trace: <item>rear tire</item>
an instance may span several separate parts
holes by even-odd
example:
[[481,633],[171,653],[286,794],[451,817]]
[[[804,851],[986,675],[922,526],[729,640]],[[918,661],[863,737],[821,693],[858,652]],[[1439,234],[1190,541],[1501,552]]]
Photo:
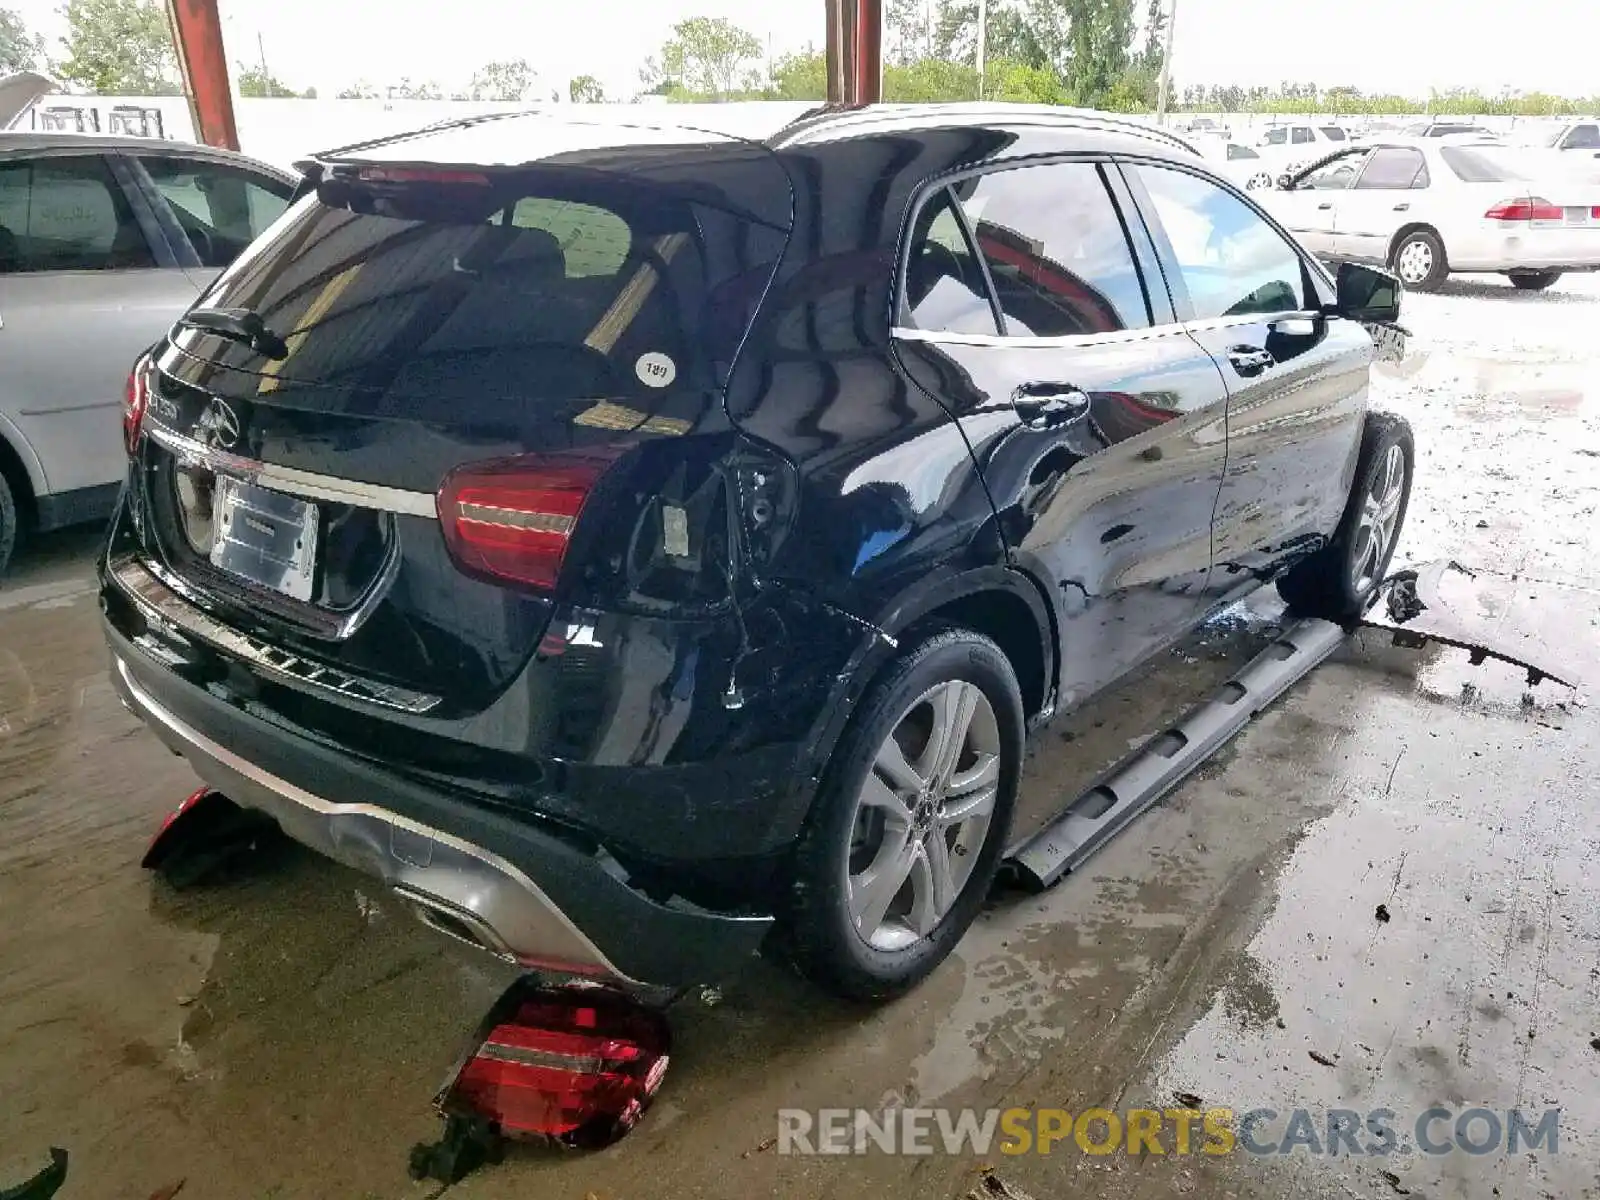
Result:
[[1278,582],[1278,590],[1293,614],[1349,623],[1364,614],[1387,571],[1407,513],[1415,462],[1414,438],[1406,420],[1390,414],[1371,412],[1367,416],[1350,498],[1335,536],[1327,546],[1298,564]]
[[1419,292],[1433,292],[1448,278],[1449,270],[1445,249],[1437,234],[1430,229],[1415,229],[1408,232],[1396,243],[1390,256],[1389,266],[1398,275],[1408,290]]
[[9,483],[4,474],[0,472],[0,578],[3,578],[12,555],[20,541],[20,519],[18,505]]
[[795,854],[794,871],[783,919],[783,943],[790,959],[803,975],[832,993],[855,1000],[887,1000],[915,986],[945,959],[973,922],[993,882],[1010,830],[1023,756],[1025,714],[1012,664],[992,640],[964,629],[945,628],[920,640],[871,684],[834,752]]
[[1509,276],[1511,282],[1514,287],[1521,290],[1541,291],[1549,288],[1561,278],[1563,273],[1559,271],[1530,272],[1514,273]]

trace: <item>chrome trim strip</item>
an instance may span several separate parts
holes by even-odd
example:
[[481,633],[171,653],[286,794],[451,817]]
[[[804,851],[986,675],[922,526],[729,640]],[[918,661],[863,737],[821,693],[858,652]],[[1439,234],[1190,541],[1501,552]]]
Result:
[[1053,336],[1009,336],[947,332],[895,326],[891,331],[893,338],[910,341],[1008,348],[1071,348],[1136,342],[1169,336],[1185,331],[1185,324],[1177,322],[1168,322],[1160,325],[1100,333]]
[[154,421],[148,421],[143,429],[151,439],[176,455],[186,464],[202,465],[274,490],[311,499],[437,520],[435,495],[341,478],[258,461],[215,448],[176,432]]
[[279,648],[228,627],[192,605],[168,588],[149,567],[133,557],[111,564],[108,573],[151,623],[185,634],[232,655],[285,682],[337,694],[345,698],[420,716],[440,704],[440,697],[359,677]]
[[[517,933],[530,931],[539,921],[553,928],[582,959],[565,964],[587,974],[600,974],[631,983],[535,882],[512,863],[479,846],[374,805],[334,803],[267,772],[196,731],[138,685],[121,656],[114,656],[117,677],[129,701],[144,719],[164,727],[170,735],[224,771],[259,790],[259,794],[230,796],[245,807],[262,807],[281,822],[292,837],[352,867],[378,874],[403,894],[434,897],[448,908],[464,908],[482,921],[522,963],[539,962],[547,952],[559,962],[564,956],[548,947],[527,945]],[[512,884],[535,911],[509,912],[503,885]],[[406,835],[425,840],[402,857],[395,847]],[[212,780],[190,759],[200,776],[227,795],[229,784]],[[475,865],[476,874],[464,876],[462,858]],[[261,800],[276,801],[275,805],[252,804]],[[425,858],[420,867],[411,859]]]
[[891,330],[892,338],[927,343],[1016,348],[1068,348],[1130,343],[1169,336],[1181,332],[1203,332],[1262,322],[1273,322],[1295,317],[1314,318],[1322,314],[1313,310],[1295,309],[1269,313],[1255,313],[1184,322],[1169,322],[1149,327],[1088,334],[1066,335],[1050,337],[960,333],[895,326]]

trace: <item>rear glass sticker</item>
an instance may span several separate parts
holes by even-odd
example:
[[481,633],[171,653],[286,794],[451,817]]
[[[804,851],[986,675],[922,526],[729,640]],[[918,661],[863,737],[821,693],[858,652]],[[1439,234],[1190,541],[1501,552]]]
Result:
[[636,361],[635,368],[636,375],[646,387],[661,388],[671,385],[676,378],[676,365],[668,355],[660,352],[648,352],[641,355]]

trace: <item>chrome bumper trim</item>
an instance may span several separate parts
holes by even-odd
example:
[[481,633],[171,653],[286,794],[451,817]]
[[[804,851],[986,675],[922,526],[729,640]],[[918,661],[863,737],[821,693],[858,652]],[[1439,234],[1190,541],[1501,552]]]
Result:
[[353,675],[277,647],[224,625],[181,597],[135,557],[112,563],[107,572],[142,612],[146,620],[159,627],[172,629],[245,661],[268,674],[311,689],[335,693],[343,697],[420,716],[440,704],[439,697]]
[[273,490],[311,499],[437,520],[438,515],[435,495],[342,478],[258,461],[215,448],[176,432],[154,421],[147,421],[143,430],[151,439],[174,454],[185,464],[200,465]]
[[487,850],[377,806],[334,803],[270,774],[195,730],[139,686],[122,657],[116,655],[114,680],[127,703],[170,747],[185,757],[202,780],[241,806],[271,815],[291,838],[354,869],[381,879],[406,899],[455,918],[475,936],[466,939],[519,964],[632,983],[548,897],[536,883],[513,864]]

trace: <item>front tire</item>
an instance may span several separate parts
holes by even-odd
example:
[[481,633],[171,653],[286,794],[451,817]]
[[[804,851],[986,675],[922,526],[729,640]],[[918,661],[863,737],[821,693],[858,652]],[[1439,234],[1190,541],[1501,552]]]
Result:
[[20,539],[20,516],[16,499],[4,474],[0,474],[0,578],[3,578],[12,555]]
[[1521,290],[1542,291],[1554,285],[1562,276],[1563,272],[1557,271],[1515,272],[1509,276],[1511,282],[1514,287]]
[[829,991],[856,1000],[885,1000],[911,989],[944,960],[972,923],[994,879],[1009,834],[1019,781],[1024,739],[1023,705],[1013,667],[994,641],[972,632],[953,628],[935,632],[913,646],[867,689],[829,764],[813,812],[800,839],[784,922],[788,955],[802,974]]
[[1439,237],[1431,229],[1416,229],[1408,232],[1396,243],[1390,257],[1390,267],[1400,277],[1407,290],[1421,292],[1435,292],[1448,276],[1449,272],[1445,249]]
[[1336,534],[1328,545],[1300,563],[1278,582],[1279,593],[1295,615],[1317,617],[1347,624],[1362,617],[1387,571],[1407,512],[1415,462],[1414,438],[1408,423],[1398,416],[1374,412],[1367,415],[1352,491]]

